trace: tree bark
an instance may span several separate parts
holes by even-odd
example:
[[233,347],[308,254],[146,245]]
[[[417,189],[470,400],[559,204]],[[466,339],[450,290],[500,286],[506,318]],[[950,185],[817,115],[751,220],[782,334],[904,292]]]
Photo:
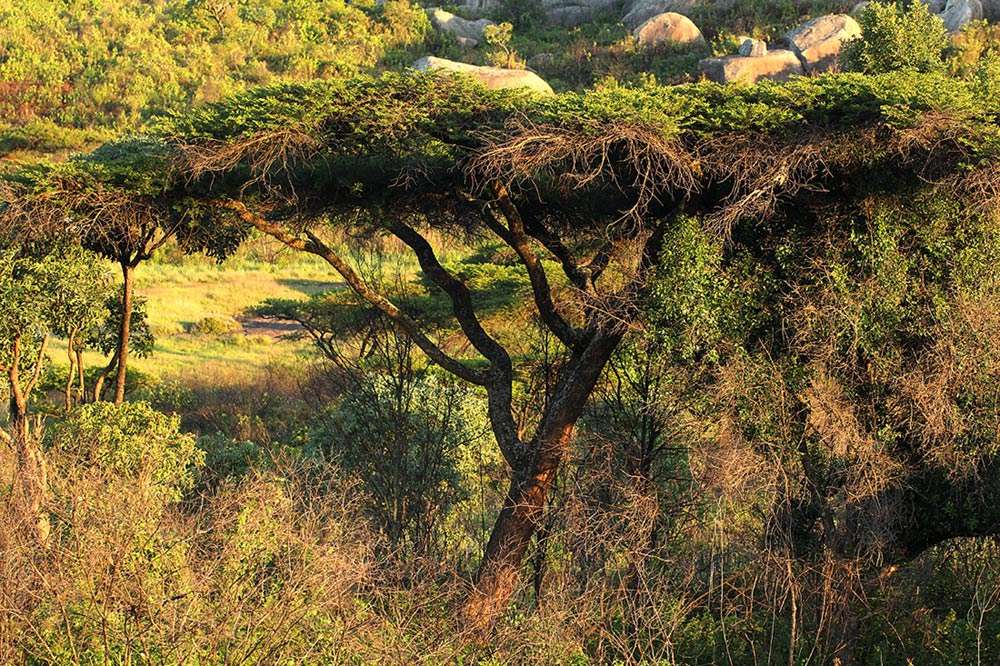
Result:
[[119,349],[115,396],[114,402],[119,405],[124,402],[129,348],[130,327],[133,307],[134,267],[126,261],[121,263],[123,278],[121,313],[121,318],[119,334]]

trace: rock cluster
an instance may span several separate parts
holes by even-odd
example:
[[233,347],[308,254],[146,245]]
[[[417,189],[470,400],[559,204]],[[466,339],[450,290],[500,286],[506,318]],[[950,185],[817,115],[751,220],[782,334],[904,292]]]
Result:
[[832,14],[813,19],[788,32],[781,41],[781,48],[769,50],[764,42],[747,37],[743,38],[738,55],[703,59],[700,64],[701,70],[709,79],[722,83],[738,82],[753,83],[761,79],[786,80],[792,76],[808,73],[830,71],[837,68],[840,52],[845,44],[861,35],[861,28],[855,19],[845,14]]

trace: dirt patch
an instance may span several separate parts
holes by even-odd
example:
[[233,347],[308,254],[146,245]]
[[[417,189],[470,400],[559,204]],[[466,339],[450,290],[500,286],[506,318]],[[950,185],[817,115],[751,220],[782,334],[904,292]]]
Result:
[[261,317],[251,316],[249,317],[242,317],[238,319],[243,328],[243,332],[248,336],[262,336],[277,339],[281,339],[303,331],[302,326],[297,322],[286,320],[279,320]]

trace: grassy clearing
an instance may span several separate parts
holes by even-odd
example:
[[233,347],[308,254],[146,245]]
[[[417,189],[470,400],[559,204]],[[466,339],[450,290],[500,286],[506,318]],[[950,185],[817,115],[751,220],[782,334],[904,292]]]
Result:
[[[272,326],[249,317],[253,307],[270,298],[296,299],[337,288],[338,284],[324,265],[305,257],[277,258],[272,261],[238,258],[219,265],[207,259],[195,257],[176,262],[143,264],[137,272],[137,294],[146,299],[150,325],[156,338],[154,354],[147,358],[132,358],[129,367],[144,374],[161,379],[193,374],[234,378],[253,375],[268,365],[291,363],[310,352],[308,341],[288,339],[288,327]],[[65,342],[55,341],[51,354],[55,364],[65,366]],[[99,353],[89,352],[84,358],[88,366],[98,366],[107,361]],[[214,331],[206,323],[227,322],[229,330]]]

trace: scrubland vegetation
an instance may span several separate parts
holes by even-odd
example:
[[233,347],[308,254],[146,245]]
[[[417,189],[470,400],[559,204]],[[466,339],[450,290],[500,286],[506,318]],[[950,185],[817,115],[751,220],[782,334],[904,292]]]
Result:
[[[686,9],[706,39],[692,46],[640,46],[612,2],[576,27],[555,26],[542,3],[520,0],[486,10],[495,23],[473,47],[434,27],[423,7],[404,1],[30,1],[0,7],[0,392],[10,408],[0,416],[0,662],[16,664],[995,664],[1000,656],[1000,27],[976,20],[949,35],[940,17],[916,4],[873,3],[856,11],[862,36],[845,44],[831,70],[749,85],[704,82],[698,62],[734,54],[746,35],[772,43],[808,18],[854,9],[839,2],[701,2]],[[486,87],[467,77],[413,71],[405,66],[428,52],[472,64],[537,70],[557,94]]]

